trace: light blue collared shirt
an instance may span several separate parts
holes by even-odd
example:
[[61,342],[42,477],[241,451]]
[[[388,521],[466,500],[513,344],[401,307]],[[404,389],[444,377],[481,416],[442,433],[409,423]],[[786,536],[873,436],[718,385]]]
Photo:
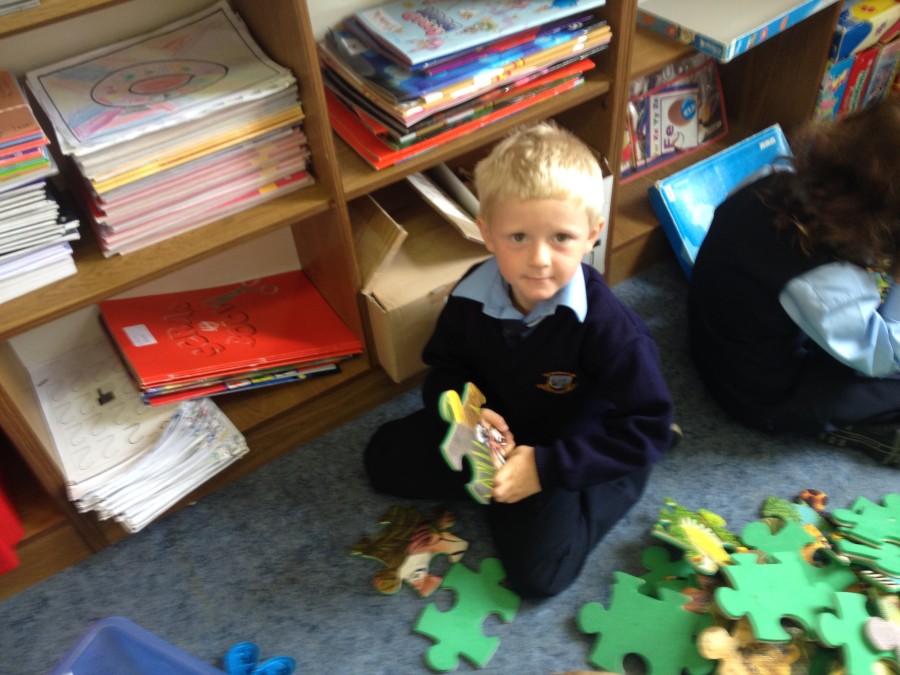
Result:
[[900,291],[895,283],[891,286],[883,303],[874,273],[848,262],[835,262],[820,266],[789,281],[780,293],[779,300],[788,314],[808,336],[838,360],[870,377],[885,377],[900,373]]
[[554,314],[559,306],[569,307],[582,323],[586,319],[587,309],[586,289],[583,271],[579,264],[572,279],[550,298],[537,304],[528,315],[524,316],[512,303],[509,284],[501,275],[495,258],[490,258],[459,283],[452,293],[453,296],[468,298],[481,303],[485,314],[497,319],[522,321],[529,327],[534,327],[543,319]]

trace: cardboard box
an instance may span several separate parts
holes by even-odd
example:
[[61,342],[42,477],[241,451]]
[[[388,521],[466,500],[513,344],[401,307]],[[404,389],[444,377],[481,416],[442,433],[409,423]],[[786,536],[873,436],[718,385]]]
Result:
[[406,183],[398,183],[350,204],[356,250],[359,259],[363,294],[378,361],[392,379],[398,383],[424,370],[425,366],[421,359],[422,351],[433,330],[448,293],[463,274],[473,265],[490,256],[483,245],[465,239],[449,222],[430,206]]

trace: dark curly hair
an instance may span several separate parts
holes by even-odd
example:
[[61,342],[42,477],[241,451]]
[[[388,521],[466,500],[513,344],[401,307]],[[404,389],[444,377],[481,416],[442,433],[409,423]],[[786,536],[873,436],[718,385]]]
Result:
[[900,136],[900,97],[893,96],[873,106],[846,116],[833,124],[810,124],[799,131],[793,139],[794,156],[788,160],[795,170],[780,172],[764,199],[777,209],[776,226],[788,233],[807,255],[825,255],[862,266],[875,266],[896,276],[900,273]]

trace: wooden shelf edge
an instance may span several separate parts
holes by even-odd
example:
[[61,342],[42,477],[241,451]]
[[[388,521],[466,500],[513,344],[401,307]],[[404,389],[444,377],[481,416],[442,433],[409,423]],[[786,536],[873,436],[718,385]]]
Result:
[[332,202],[320,187],[313,185],[283,197],[173,237],[130,254],[104,258],[86,223],[81,224],[83,239],[75,247],[76,274],[4,303],[4,310],[0,316],[0,339],[9,338],[126,290],[214,254],[227,248],[328,210]]
[[40,5],[34,8],[19,11],[4,15],[0,24],[0,38],[34,29],[106,7],[121,4],[127,0],[41,0]]

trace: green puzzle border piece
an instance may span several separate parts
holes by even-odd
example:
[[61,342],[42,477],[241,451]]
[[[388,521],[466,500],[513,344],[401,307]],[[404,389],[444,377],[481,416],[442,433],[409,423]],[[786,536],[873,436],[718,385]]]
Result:
[[499,646],[500,638],[491,636],[485,636],[482,629],[483,622],[489,614],[497,614],[505,622],[513,621],[521,601],[520,596],[499,584],[505,577],[505,571],[498,558],[486,558],[481,563],[479,572],[474,572],[460,563],[452,565],[439,589],[450,589],[456,591],[457,601],[452,608],[446,611],[439,610],[435,604],[428,604],[414,626],[413,630],[436,641],[425,653],[425,662],[431,668],[441,673],[458,668],[460,657],[464,657],[477,667],[483,668],[493,656]]
[[716,663],[701,656],[697,649],[695,637],[705,628],[712,624],[712,617],[688,612],[683,606],[691,599],[675,590],[662,588],[657,598],[643,592],[645,580],[622,572],[615,572],[608,610],[597,602],[589,602],[582,606],[577,615],[576,622],[581,632],[598,635],[587,659],[594,667],[623,673],[623,659],[631,653],[639,656],[646,662],[648,675],[688,672],[694,675],[701,675],[712,670]]

